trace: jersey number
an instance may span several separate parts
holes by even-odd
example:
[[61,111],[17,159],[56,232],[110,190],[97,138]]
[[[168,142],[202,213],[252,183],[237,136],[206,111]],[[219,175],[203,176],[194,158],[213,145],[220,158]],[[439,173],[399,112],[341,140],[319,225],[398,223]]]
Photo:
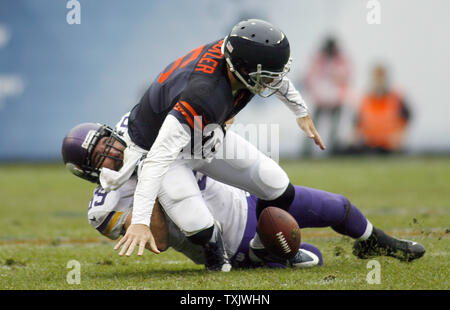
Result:
[[94,196],[91,200],[88,210],[89,209],[93,207],[103,205],[105,201],[105,199],[108,193],[102,188],[98,187],[95,191]]
[[[158,82],[161,84],[165,82],[174,71],[178,68],[182,69],[184,67],[191,62],[198,58],[202,51],[204,47],[204,45],[198,48],[197,48],[190,52],[186,55],[176,60],[173,65],[168,71],[161,73],[160,77],[158,78]],[[188,58],[183,62],[182,62],[189,54],[192,55]]]

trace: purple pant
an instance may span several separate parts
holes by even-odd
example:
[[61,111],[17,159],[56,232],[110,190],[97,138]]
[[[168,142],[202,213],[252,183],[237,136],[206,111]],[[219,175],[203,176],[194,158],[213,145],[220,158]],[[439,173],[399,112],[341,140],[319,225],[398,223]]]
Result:
[[295,198],[289,209],[289,213],[296,219],[301,228],[324,227],[330,227],[338,233],[354,238],[358,238],[364,234],[367,224],[367,220],[363,214],[344,196],[316,189],[300,186],[295,186]]
[[[355,238],[362,236],[365,231],[367,224],[367,220],[361,212],[354,206],[349,201],[346,197],[336,194],[316,189],[300,186],[295,186],[295,197],[289,209],[289,213],[295,218],[301,228],[324,227],[330,227],[338,233]],[[256,205],[258,199],[252,195],[247,198],[248,204],[248,211],[247,224],[241,244],[237,252],[232,258],[232,262],[235,267],[250,267],[252,265],[248,256],[249,248],[249,243],[256,233],[257,220],[256,217]],[[321,251],[312,245],[302,242],[301,247],[317,254],[322,261]]]

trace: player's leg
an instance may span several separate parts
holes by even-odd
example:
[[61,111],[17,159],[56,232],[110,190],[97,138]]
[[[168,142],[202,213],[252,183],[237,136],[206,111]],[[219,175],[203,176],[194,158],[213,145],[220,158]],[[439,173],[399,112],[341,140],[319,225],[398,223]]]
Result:
[[170,247],[179,252],[183,254],[191,260],[196,264],[200,264],[205,265],[206,261],[205,262],[205,257],[204,248],[201,246],[193,243],[188,239],[184,233],[182,233],[178,226],[174,224],[172,220],[165,214],[167,224],[169,233],[169,241],[168,243]]
[[165,212],[186,236],[192,243],[200,245],[204,247],[205,253],[206,266],[208,270],[230,271],[231,266],[223,245],[222,234],[220,226],[214,220],[202,197],[196,180],[191,169],[186,166],[182,161],[176,161],[170,168],[162,180],[161,189],[158,195],[158,199]]
[[198,161],[193,168],[198,171],[221,182],[247,191],[259,198],[257,206],[257,219],[264,208],[269,205],[279,207],[283,209],[288,210],[294,198],[295,192],[294,187],[290,182],[288,176],[278,164],[270,158],[265,155],[244,139],[230,130],[226,135],[222,148],[211,162],[202,161]]
[[420,257],[424,254],[425,250],[422,245],[411,241],[396,239],[386,234],[381,230],[372,226],[372,225],[357,207],[356,207],[344,196],[320,190],[299,186],[295,186],[295,198],[288,212],[295,217],[301,228],[316,227],[330,227],[338,233],[357,239],[354,246],[354,254],[360,258],[364,258],[381,255],[389,255],[404,260],[412,260]]
[[301,228],[320,227],[330,227],[338,233],[354,238],[367,239],[372,232],[372,225],[362,213],[353,205],[349,201],[346,197],[336,194],[312,188],[301,186],[295,186],[295,197],[291,206],[289,212],[297,221]]
[[[228,131],[223,144],[217,155],[211,162],[199,161],[193,168],[219,181],[245,190],[258,197],[256,209],[256,215],[258,219],[263,209],[268,206],[273,206],[281,208],[287,211],[293,200],[295,195],[295,190],[287,175],[277,163],[265,155],[244,139],[233,132]],[[263,249],[264,247],[257,233],[251,243],[251,247],[257,249]]]
[[321,266],[323,263],[322,254],[318,248],[308,243],[302,243],[295,257],[289,260],[285,260],[270,254],[265,250],[265,257],[257,257],[250,246],[250,242],[255,237],[257,226],[256,210],[257,200],[258,200],[255,196],[251,195],[247,197],[247,217],[245,225],[245,229],[240,243],[235,253],[231,259],[233,266],[240,268],[262,267],[262,266],[274,268],[286,267],[287,266],[298,268],[308,268],[316,266]]

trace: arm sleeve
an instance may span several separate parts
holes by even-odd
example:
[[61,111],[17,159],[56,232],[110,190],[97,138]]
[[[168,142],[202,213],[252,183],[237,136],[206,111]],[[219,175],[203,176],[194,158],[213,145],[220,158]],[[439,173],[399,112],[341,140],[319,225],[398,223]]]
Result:
[[[91,212],[89,220],[90,225],[99,231],[103,235],[107,237],[112,240],[116,240],[119,236],[124,234],[125,230],[125,224],[130,213],[132,209],[121,211],[111,211],[107,212],[104,210],[100,210],[98,209]],[[97,225],[96,220],[102,221]]]
[[297,118],[304,117],[308,115],[308,110],[307,106],[305,102],[300,94],[289,79],[285,77],[282,81],[282,86],[275,94],[292,112]]
[[169,114],[166,118],[161,127],[159,133],[146,158],[143,162],[142,168],[134,196],[134,204],[131,224],[144,224],[149,226],[154,204],[161,185],[161,180],[169,168],[170,164],[176,159],[180,152],[189,142],[191,138],[190,134],[177,119],[173,115]]

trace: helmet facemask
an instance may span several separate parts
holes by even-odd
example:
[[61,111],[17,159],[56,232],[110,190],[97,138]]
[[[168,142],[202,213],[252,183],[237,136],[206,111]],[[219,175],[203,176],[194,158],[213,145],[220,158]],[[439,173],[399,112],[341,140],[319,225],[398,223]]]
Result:
[[250,90],[255,93],[265,98],[270,96],[277,92],[281,88],[283,79],[287,74],[290,70],[290,65],[292,61],[290,57],[288,62],[283,69],[283,71],[279,72],[270,71],[266,70],[262,70],[262,65],[260,64],[257,65],[257,71],[249,73],[248,75],[253,85],[253,91],[251,88]]
[[[115,142],[117,141],[125,147],[127,146],[122,139],[117,135],[115,131],[112,131],[109,136],[104,148],[103,148],[102,152],[98,154],[98,155],[91,159],[91,166],[95,171],[100,171],[104,162],[106,158],[111,158],[114,162],[114,170],[119,170],[123,163],[123,157],[124,151],[114,146]],[[110,155],[112,149],[118,151],[122,156],[119,157]],[[95,154],[91,154],[92,157]],[[100,141],[100,139],[96,142]],[[94,150],[96,146],[95,144]]]
[[[106,125],[96,124],[100,127],[90,130],[82,136],[82,140],[73,139],[73,137],[69,137],[70,141],[66,144],[63,144],[63,154],[74,154],[78,153],[83,154],[82,157],[71,157],[67,155],[65,160],[67,169],[75,175],[79,177],[94,183],[99,183],[100,170],[106,158],[110,158],[114,160],[114,168],[120,168],[123,162],[123,150],[113,146],[116,141],[120,142],[126,148],[126,143],[118,134],[115,130]],[[107,137],[105,145],[101,151],[94,154],[95,149],[100,141],[103,137]],[[112,148],[122,154],[120,157],[110,155]]]
[[[267,70],[263,70],[262,64],[257,64],[256,71],[251,72],[247,73],[246,70],[245,65],[233,65],[229,56],[224,54],[225,58],[230,70],[239,81],[249,90],[253,93],[265,98],[269,97],[278,91],[282,86],[282,81],[285,76],[289,73],[292,61],[291,57],[286,64],[281,72],[271,71]],[[224,43],[222,47],[222,53],[224,53]]]

